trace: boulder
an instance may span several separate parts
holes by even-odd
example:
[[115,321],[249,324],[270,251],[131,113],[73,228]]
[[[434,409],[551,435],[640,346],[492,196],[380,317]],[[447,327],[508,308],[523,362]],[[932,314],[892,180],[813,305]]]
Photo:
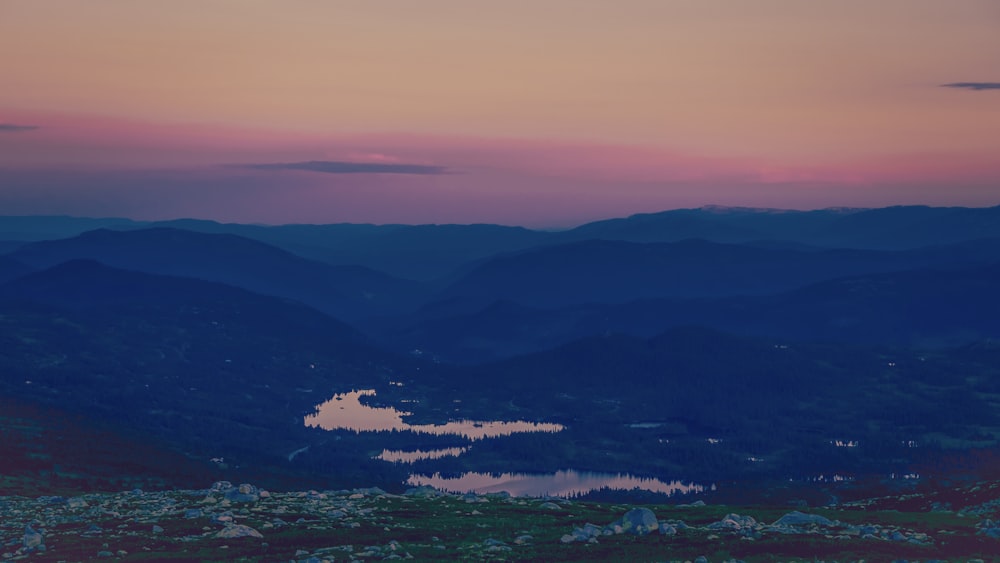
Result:
[[650,510],[646,508],[636,508],[625,513],[621,520],[621,526],[624,532],[635,535],[645,535],[650,533],[659,529],[659,523],[654,513]]
[[220,513],[212,514],[210,519],[212,523],[217,524],[228,525],[234,522],[234,514],[230,511],[225,511]]
[[778,527],[790,527],[816,525],[817,526],[832,527],[836,524],[828,519],[820,515],[808,514],[797,511],[793,511],[786,514],[773,523],[772,525]]
[[443,492],[429,486],[423,485],[416,487],[407,489],[404,493],[404,496],[418,498],[433,498],[445,495]]
[[44,538],[42,533],[34,529],[29,522],[25,527],[25,528],[22,540],[22,545],[25,550],[35,551],[36,550],[40,551],[44,549]]
[[81,497],[73,497],[67,500],[66,505],[70,508],[84,508],[90,506],[85,499]]
[[737,531],[752,530],[757,527],[757,522],[753,517],[740,515],[734,513],[730,513],[718,522],[713,523],[708,525],[708,529],[717,530],[724,530]]
[[260,499],[259,489],[251,484],[242,484],[238,487],[227,490],[224,494],[225,499],[231,502],[244,503],[256,502]]
[[232,482],[227,481],[217,481],[211,485],[209,490],[213,492],[224,492],[229,490],[233,488]]
[[760,538],[760,529],[761,527],[753,517],[730,513],[720,521],[708,525],[706,529],[725,531],[747,538],[756,539]]
[[249,537],[259,538],[263,538],[262,534],[249,526],[236,524],[227,527],[215,534],[215,538],[225,539]]

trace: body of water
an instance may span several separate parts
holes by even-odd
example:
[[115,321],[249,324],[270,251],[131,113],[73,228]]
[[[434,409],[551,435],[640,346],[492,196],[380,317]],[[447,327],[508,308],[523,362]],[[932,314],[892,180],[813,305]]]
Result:
[[614,490],[628,491],[636,489],[670,495],[684,493],[696,493],[715,489],[715,485],[702,485],[677,481],[664,482],[658,479],[638,477],[626,474],[606,474],[565,470],[549,474],[506,473],[497,475],[473,472],[465,473],[458,477],[444,477],[436,473],[432,475],[411,475],[406,483],[415,486],[427,485],[442,490],[457,493],[475,492],[480,494],[506,492],[514,496],[543,496],[570,497],[606,488]]
[[481,421],[465,420],[451,421],[441,424],[410,425],[402,419],[411,413],[388,407],[371,407],[360,402],[361,396],[373,396],[377,393],[371,389],[353,391],[337,395],[317,407],[317,414],[306,416],[304,422],[306,426],[323,428],[328,430],[343,429],[358,431],[386,431],[395,430],[440,435],[460,435],[472,440],[528,432],[558,432],[564,429],[560,424],[523,421]]
[[437,459],[452,456],[458,456],[468,451],[469,447],[454,447],[445,449],[407,451],[393,450],[385,450],[375,458],[385,461],[397,463],[413,463],[420,460],[424,460]]

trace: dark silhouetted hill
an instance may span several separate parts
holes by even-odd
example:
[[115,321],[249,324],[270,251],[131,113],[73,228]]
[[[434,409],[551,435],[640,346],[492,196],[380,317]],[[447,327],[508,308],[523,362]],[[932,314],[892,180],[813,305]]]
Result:
[[1000,260],[1000,239],[965,243],[949,247],[935,247],[905,251],[832,250],[810,251],[714,243],[702,240],[690,240],[673,243],[633,243],[618,241],[589,241],[552,246],[496,257],[475,268],[444,291],[441,299],[467,299],[484,304],[499,300],[507,300],[534,307],[552,308],[579,304],[622,303],[639,299],[713,297],[775,293],[834,278],[928,267],[962,267]]
[[1000,336],[1000,264],[958,269],[921,269],[828,280],[777,295],[700,299],[649,299],[620,304],[582,304],[553,309],[528,307],[500,300],[474,313],[399,319],[397,323],[371,327],[386,345],[399,350],[419,349],[442,360],[469,363],[476,363],[545,349],[588,336],[615,332],[649,337],[670,327],[696,324],[747,335],[754,335],[800,342],[812,340],[843,343],[932,348],[954,346]]
[[347,319],[404,311],[415,306],[424,294],[418,283],[392,277],[360,266],[337,266],[311,261],[260,242],[233,235],[198,233],[176,229],[157,228],[131,231],[102,230],[87,232],[73,238],[33,243],[20,248],[9,256],[36,268],[43,268],[74,259],[91,259],[119,268],[216,281],[266,294],[295,299],[336,316]]

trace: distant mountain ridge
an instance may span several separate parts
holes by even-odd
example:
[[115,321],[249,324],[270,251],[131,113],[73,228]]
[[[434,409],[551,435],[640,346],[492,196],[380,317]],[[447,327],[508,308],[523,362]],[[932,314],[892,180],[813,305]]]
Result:
[[341,318],[350,319],[415,306],[425,291],[418,283],[400,279],[359,266],[338,266],[312,261],[258,241],[228,234],[209,234],[170,228],[154,228],[124,231],[100,230],[86,232],[73,238],[29,243],[6,256],[35,268],[46,268],[73,259],[91,259],[119,268],[216,281],[262,293],[298,300]]

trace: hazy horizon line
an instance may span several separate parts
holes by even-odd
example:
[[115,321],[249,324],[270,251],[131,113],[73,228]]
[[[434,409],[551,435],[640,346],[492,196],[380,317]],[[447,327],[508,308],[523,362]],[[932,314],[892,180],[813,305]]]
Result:
[[215,223],[221,225],[238,225],[268,227],[349,225],[383,227],[392,226],[445,226],[456,225],[460,226],[487,225],[541,231],[560,231],[571,230],[591,223],[649,215],[683,211],[772,213],[803,213],[824,211],[850,213],[897,208],[960,209],[989,209],[1000,206],[999,202],[994,205],[977,206],[957,205],[900,204],[872,207],[833,206],[810,208],[782,208],[711,204],[707,204],[696,207],[681,207],[634,213],[626,215],[601,217],[566,226],[549,226],[545,227],[503,223],[481,222],[458,223],[454,222],[399,223],[391,222],[383,223],[339,221],[324,223],[307,222],[297,223],[283,223],[224,221],[216,219],[188,216],[165,219],[136,219],[125,216],[95,216],[60,214],[42,214],[0,215],[0,219],[56,218],[101,221],[125,221],[142,224],[153,224],[183,222],[187,221]]

